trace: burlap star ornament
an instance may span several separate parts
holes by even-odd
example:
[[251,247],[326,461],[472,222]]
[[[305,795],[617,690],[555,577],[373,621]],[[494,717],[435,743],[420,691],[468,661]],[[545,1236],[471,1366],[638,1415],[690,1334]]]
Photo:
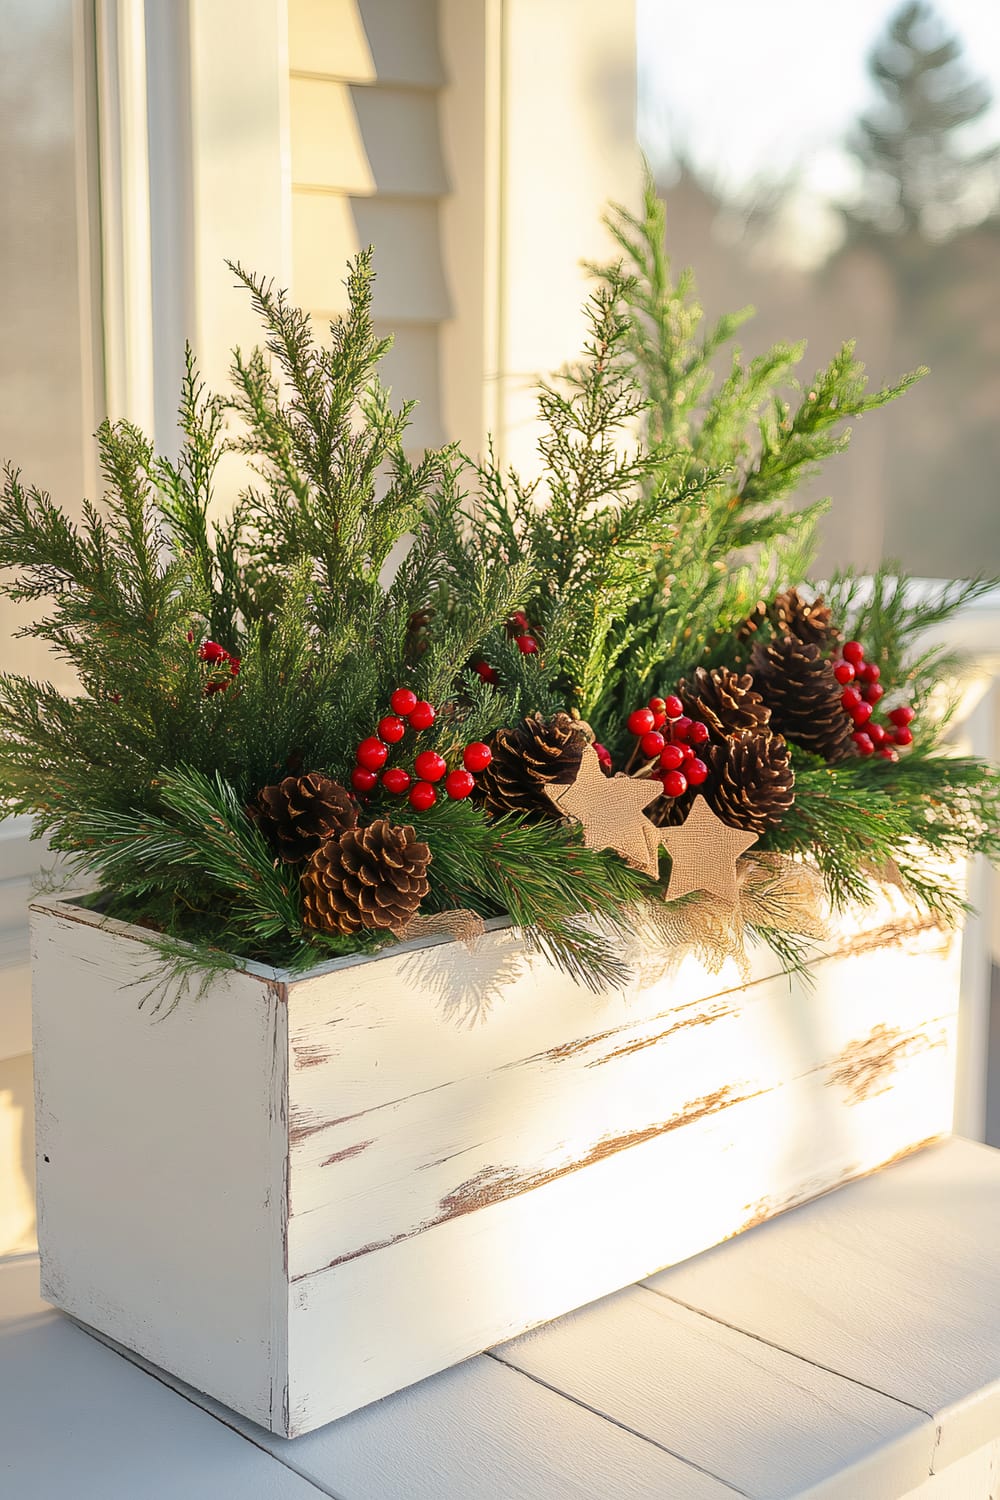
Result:
[[665,898],[669,902],[698,889],[716,895],[736,905],[740,902],[736,866],[738,858],[757,841],[757,835],[733,828],[721,821],[702,796],[696,796],[683,825],[657,829],[659,840],[671,856],[672,866]]
[[633,867],[655,878],[658,872],[659,830],[645,816],[643,810],[663,793],[659,781],[619,774],[609,778],[604,775],[596,751],[589,745],[584,749],[576,779],[570,784],[547,784],[543,789],[557,809],[566,817],[580,824],[586,847],[593,849],[612,849]]

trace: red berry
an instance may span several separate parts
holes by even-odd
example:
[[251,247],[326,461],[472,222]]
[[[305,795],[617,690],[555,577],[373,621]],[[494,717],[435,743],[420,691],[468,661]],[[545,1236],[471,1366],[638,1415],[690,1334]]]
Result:
[[666,704],[663,698],[654,696],[649,700],[648,705],[649,709],[653,712],[654,716],[661,713],[666,717]]
[[685,759],[683,747],[677,744],[669,744],[661,752],[659,762],[661,769],[665,771],[676,770],[680,768]]
[[878,750],[877,755],[881,758],[894,762],[899,760],[898,752],[893,748],[889,746],[884,746]]
[[529,621],[527,616],[524,611],[518,610],[512,613],[510,617],[510,622],[520,627],[522,631],[526,631],[529,627]]
[[688,743],[683,743],[680,747],[685,761],[689,761],[695,757],[695,749]]
[[521,653],[527,655],[536,653],[538,649],[537,641],[531,635],[521,634],[516,639],[516,643],[518,648]]
[[409,802],[417,811],[425,811],[435,804],[437,797],[434,787],[425,781],[419,781],[414,784],[409,793]]
[[241,657],[230,656],[229,663],[231,676],[235,677],[239,674],[241,666]]
[[886,732],[884,727],[872,720],[865,727],[865,732],[876,747],[882,744],[886,737]]
[[437,782],[445,775],[447,768],[445,760],[437,751],[427,750],[417,754],[414,763],[415,772],[420,779],[427,782]]
[[650,759],[659,755],[666,745],[665,737],[654,729],[643,734],[640,740],[640,746],[643,756]]
[[842,654],[845,660],[853,665],[857,668],[864,662],[864,649],[861,643],[852,640],[846,643],[843,648]]
[[593,748],[603,769],[610,771],[613,764],[611,755],[606,746],[601,743],[594,741]]
[[398,688],[391,694],[390,703],[393,713],[406,717],[412,712],[418,700],[415,693],[410,688]]
[[907,746],[912,744],[913,740],[913,733],[908,727],[904,726],[896,729],[892,737],[897,746]]
[[696,757],[687,762],[684,773],[689,784],[695,786],[701,785],[709,775],[709,769],[706,763]]
[[392,767],[383,772],[380,783],[392,794],[401,794],[407,790],[411,783],[411,776],[406,770],[400,767]]
[[864,696],[866,701],[874,705],[878,703],[885,694],[885,690],[879,682],[872,682],[867,685],[864,690]]
[[359,766],[373,772],[379,770],[384,765],[388,755],[388,747],[379,739],[375,737],[368,737],[360,743],[357,749],[357,761]]
[[838,683],[845,686],[854,680],[855,676],[855,668],[849,661],[839,661],[834,668],[834,675]]
[[889,712],[888,717],[891,722],[898,727],[903,728],[907,727],[912,721],[914,717],[914,710],[908,706],[899,706]]
[[654,713],[648,708],[644,707],[633,711],[629,715],[627,723],[629,731],[637,737],[653,730],[654,726]]
[[851,713],[862,703],[862,695],[858,688],[852,686],[845,688],[840,700],[843,707],[846,712]]
[[679,719],[683,713],[683,704],[681,699],[676,695],[668,695],[664,700],[664,705],[667,716],[672,720]]
[[408,715],[410,724],[414,729],[421,730],[428,729],[435,721],[435,711],[431,704],[425,700],[418,700]]
[[391,714],[380,719],[377,728],[378,737],[388,744],[394,744],[403,738],[406,726],[403,719]]
[[695,721],[692,725],[688,738],[691,745],[702,745],[708,742],[710,736],[710,732],[707,725],[700,721]]
[[359,792],[369,792],[375,787],[378,781],[377,773],[373,770],[367,769],[362,766],[357,766],[352,769],[350,780],[354,789]]
[[870,720],[873,710],[871,703],[862,702],[852,710],[851,716],[856,728],[860,728]]
[[679,797],[687,791],[688,784],[687,779],[679,770],[672,770],[664,774],[661,778],[665,794],[671,797]]
[[484,742],[471,742],[465,748],[463,754],[463,763],[466,769],[472,772],[480,772],[488,766],[492,759],[492,752],[490,746]]
[[487,683],[496,683],[498,680],[498,675],[495,669],[491,667],[487,662],[483,661],[476,664],[474,669],[483,681]]
[[667,723],[667,716],[665,711],[660,711],[654,710],[654,728],[657,730],[661,729],[663,725]]
[[687,740],[693,725],[693,721],[688,716],[682,716],[676,720],[673,726],[673,736],[676,741],[682,742]]
[[475,785],[475,779],[469,771],[464,769],[455,769],[449,773],[445,781],[445,790],[449,798],[456,800],[464,799],[471,793]]
[[867,683],[874,683],[878,681],[880,677],[880,667],[875,663],[866,663],[860,670],[858,676]]
[[860,754],[864,756],[871,755],[875,749],[873,742],[868,733],[861,731],[857,731],[851,736],[858,749]]
[[199,660],[211,664],[217,664],[229,660],[229,653],[220,645],[213,641],[206,641],[200,647],[198,653]]

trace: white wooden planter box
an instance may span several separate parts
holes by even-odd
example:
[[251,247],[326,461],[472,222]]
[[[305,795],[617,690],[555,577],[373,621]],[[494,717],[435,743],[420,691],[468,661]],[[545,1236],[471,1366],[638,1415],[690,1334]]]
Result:
[[49,898],[32,905],[39,1215],[43,1294],[63,1310],[275,1432],[294,1437],[520,1332],[687,1257],[951,1129],[958,989],[957,944],[889,897],[851,923],[815,967],[813,989],[790,983],[763,951],[749,985],[732,968],[715,977],[689,957],[664,974],[662,956],[639,955],[639,980],[628,995],[592,995],[525,951],[515,930],[497,923],[473,950],[441,939],[405,945],[364,960],[339,960],[295,979],[265,968],[214,978],[206,993],[157,1020],[138,1004],[151,955],[142,931]]

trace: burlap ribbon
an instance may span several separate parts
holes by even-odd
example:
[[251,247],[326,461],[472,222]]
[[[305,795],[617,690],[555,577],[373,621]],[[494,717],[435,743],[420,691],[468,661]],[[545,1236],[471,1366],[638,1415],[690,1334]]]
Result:
[[718,973],[729,958],[736,961],[744,975],[748,975],[747,928],[769,929],[820,941],[826,934],[823,881],[818,871],[808,864],[774,852],[753,852],[740,858],[736,866],[739,898],[736,904],[714,895],[699,892],[670,903],[654,897],[639,913],[640,926],[664,949],[693,952],[711,973]]
[[418,914],[402,927],[394,931],[394,937],[401,942],[442,935],[452,941],[459,941],[471,948],[485,931],[483,919],[471,910],[458,908],[427,915]]
[[[711,973],[718,973],[729,959],[735,959],[744,975],[748,973],[747,928],[771,929],[817,940],[826,936],[823,884],[818,871],[812,865],[772,852],[754,852],[737,861],[738,903],[700,892],[667,904],[658,892],[635,913],[638,931],[657,951],[658,961],[692,951]],[[473,947],[485,930],[483,919],[469,909],[456,909],[414,917],[393,935],[400,942],[439,936]]]

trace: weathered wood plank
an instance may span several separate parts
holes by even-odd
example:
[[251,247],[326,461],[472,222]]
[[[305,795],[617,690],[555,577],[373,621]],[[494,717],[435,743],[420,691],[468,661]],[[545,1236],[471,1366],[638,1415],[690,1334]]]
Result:
[[884,1500],[918,1484],[930,1473],[935,1436],[934,1424],[922,1413],[665,1301],[643,1288],[630,1288],[494,1351],[496,1357],[617,1422],[665,1444],[747,1496],[770,1498],[823,1494],[824,1500]]
[[[546,1051],[555,1058],[571,1055],[578,1043],[598,1044],[606,1035],[644,1021],[693,1024],[702,1005],[711,1012],[768,1001],[789,987],[771,950],[755,949],[746,987],[736,964],[727,963],[719,974],[711,974],[692,956],[646,955],[638,979],[626,991],[595,995],[565,977],[540,958],[526,953],[515,929],[501,927],[486,934],[470,951],[457,944],[427,944],[350,965],[339,963],[295,982],[291,1041],[295,1079],[293,1128],[307,1130],[326,1122],[331,1091],[321,1065],[324,1059],[338,1059],[337,1095],[345,1113],[405,1098],[417,1088],[426,1089],[474,1074],[481,1075]],[[883,1001],[894,1007],[900,958],[945,953],[949,937],[886,905],[871,915],[872,925],[843,945],[835,938],[817,957],[827,951],[839,960],[872,959],[871,979],[882,987],[868,996],[868,1013],[875,1025]],[[941,995],[926,1015],[949,1013],[956,1008],[950,966],[939,970]],[[768,1044],[792,1048],[798,1030],[786,1028],[788,1034],[768,1037]],[[342,976],[333,1001],[327,975]],[[294,1067],[297,1051],[315,1062]],[[765,978],[777,981],[770,991],[760,984]]]
[[36,1069],[36,1152],[44,1296],[78,1317],[266,1423],[281,1420],[287,1379],[284,1248],[286,1131],[287,1010],[281,986],[250,975],[230,974],[212,981],[211,992],[196,1002],[191,995],[160,1021],[140,1005],[152,961],[149,948],[72,917],[52,915],[36,905],[32,927]]
[[934,1469],[943,1470],[1000,1433],[1000,1229],[1000,1154],[990,1148],[955,1139],[925,1151],[886,1172],[873,1175],[755,1231],[733,1246],[725,1246],[653,1279],[649,1284],[661,1295],[930,1413],[942,1428]]
[[0,1265],[0,1491],[7,1500],[181,1500],[316,1500],[328,1493],[141,1370],[97,1342],[39,1300],[37,1262],[32,1258]]
[[[867,1169],[914,1142],[945,1132],[951,1125],[954,1015],[943,1014],[939,962],[913,958],[910,986],[884,987],[887,954],[875,952],[817,967],[815,990],[767,980],[740,995],[647,1014],[670,999],[668,982],[630,998],[644,1019],[586,1034],[534,1053],[537,1015],[528,1018],[515,1061],[480,1076],[469,1059],[461,1077],[442,1083],[441,1023],[433,1011],[419,1029],[413,988],[406,995],[409,1096],[366,1110],[368,1056],[384,1089],[398,1040],[364,1007],[371,1030],[357,1045],[338,1027],[326,1030],[328,1053],[311,1026],[301,1024],[297,986],[291,990],[289,1027],[292,1054],[289,1267],[292,1279],[526,1192],[676,1132],[682,1153],[698,1149],[690,1130],[700,1120],[716,1117],[727,1144],[758,1124],[770,1133],[753,1141],[775,1201],[796,1197],[818,1174],[817,1163],[834,1164],[835,1177]],[[716,1215],[734,1159],[725,1152],[699,1159],[700,1199]],[[763,1179],[751,1165],[739,1219],[722,1229],[729,1235],[764,1209],[754,1189]],[[326,1097],[334,1117],[324,1126],[302,1104],[304,1094],[313,1102]],[[775,1089],[781,1094],[767,1110],[752,1106]],[[877,1025],[872,1025],[872,993],[879,993]]]
[[[880,1156],[895,1138],[903,1151],[912,1143],[913,1116],[941,1091],[916,1072],[938,1053],[926,1053],[907,1077],[912,1093],[898,1088],[865,1102],[845,1116],[846,1141],[816,1109],[813,1088],[773,1090],[736,1108],[715,1112],[536,1188],[476,1209],[292,1283],[289,1364],[300,1380],[300,1401],[292,1390],[292,1430],[305,1431],[324,1410],[328,1419],[347,1410],[342,1393],[350,1387],[358,1400],[374,1399],[394,1376],[403,1385],[512,1334],[602,1296],[610,1283],[628,1284],[651,1272],[656,1262],[673,1264],[734,1233],[750,1219],[803,1200],[863,1170],[866,1152]],[[892,1112],[901,1099],[907,1103],[890,1134]]]

